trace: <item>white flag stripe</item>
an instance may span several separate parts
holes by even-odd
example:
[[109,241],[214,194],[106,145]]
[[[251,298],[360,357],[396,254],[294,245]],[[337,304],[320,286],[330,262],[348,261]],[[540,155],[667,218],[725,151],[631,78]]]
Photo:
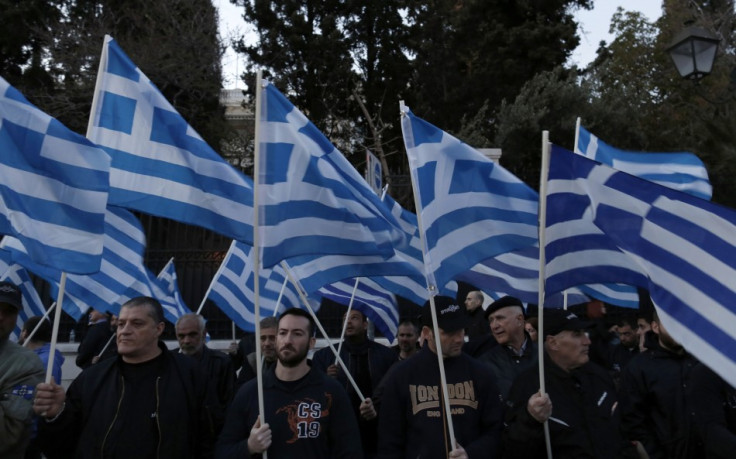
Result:
[[692,285],[689,279],[677,276],[666,270],[634,254],[629,254],[650,272],[658,279],[658,284],[669,291],[687,304],[695,304],[708,311],[708,320],[723,332],[736,340],[736,328],[732,326],[736,321],[736,314],[730,311],[714,300],[705,292]]
[[[68,185],[52,178],[47,178],[44,182],[39,183],[37,174],[10,167],[4,164],[0,163],[0,177],[2,177],[2,184],[11,188],[18,193],[35,198],[51,201],[55,201],[57,196],[62,195],[69,189]],[[107,193],[103,191],[85,190],[78,190],[77,195],[82,199],[74,202],[66,202],[63,204],[83,210],[87,210],[89,202],[100,203],[105,203],[107,199]]]
[[[663,163],[658,166],[658,172],[661,174],[685,173],[702,177],[703,168],[695,165],[688,165]],[[639,176],[651,173],[651,165],[619,160],[614,159],[612,167],[613,168],[630,174]],[[707,178],[707,173],[704,178]]]
[[176,181],[152,176],[142,176],[122,170],[117,170],[111,176],[111,185],[116,188],[132,191],[148,190],[156,193],[157,196],[174,201],[179,201],[184,197],[189,198],[191,205],[205,210],[210,209],[232,215],[252,214],[252,207],[247,203],[238,203],[228,199]]
[[[24,228],[24,237],[33,240],[41,242],[48,247],[62,249],[69,252],[76,252],[94,255],[100,255],[102,251],[102,247],[96,240],[89,237],[89,233],[83,230],[78,230],[71,227],[47,223],[43,225],[39,225],[37,220],[33,219],[26,214],[15,211],[7,207],[4,197],[0,193],[0,213],[7,214],[14,225],[20,228]],[[52,235],[56,237],[49,237]]]

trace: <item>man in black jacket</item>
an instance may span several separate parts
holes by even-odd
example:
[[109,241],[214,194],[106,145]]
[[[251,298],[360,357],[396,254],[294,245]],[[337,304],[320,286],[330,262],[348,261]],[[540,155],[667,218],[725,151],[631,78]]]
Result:
[[148,297],[137,297],[124,304],[121,309],[117,333],[118,358],[105,360],[83,371],[70,386],[67,393],[60,385],[42,383],[38,385],[33,410],[44,419],[39,421],[39,442],[48,459],[74,457],[81,458],[108,457],[211,458],[214,434],[208,408],[214,401],[208,390],[204,376],[191,359],[169,351],[159,338],[164,329],[163,312],[159,301]]
[[691,414],[694,408],[689,405],[688,392],[691,385],[691,372],[698,362],[677,342],[671,337],[656,312],[651,323],[652,330],[646,334],[657,339],[647,339],[647,350],[631,359],[623,371],[621,379],[621,398],[622,426],[625,434],[630,440],[640,442],[651,459],[698,459],[703,457],[703,450],[695,431]]
[[585,458],[612,459],[622,457],[636,457],[633,447],[619,433],[620,419],[614,384],[610,376],[604,369],[589,361],[590,340],[585,332],[591,325],[582,321],[571,311],[544,309],[544,336],[545,394],[540,394],[539,366],[530,369],[519,375],[513,384],[507,402],[506,428],[504,434],[505,457],[522,459],[547,457],[546,453],[543,423],[548,421],[553,457],[570,459]]
[[268,457],[278,458],[331,459],[361,459],[363,455],[357,423],[349,405],[348,398],[343,388],[336,381],[310,366],[307,359],[308,352],[315,344],[314,332],[315,324],[311,316],[303,310],[293,308],[284,312],[279,319],[277,341],[277,360],[275,368],[265,371],[263,378],[263,402],[265,413],[265,423],[261,424],[256,380],[251,380],[240,389],[228,411],[226,422],[217,444],[216,457],[225,459],[250,457],[268,451]]
[[708,367],[701,363],[692,370],[692,381],[690,397],[694,412],[695,425],[704,444],[704,459],[732,459],[736,450],[736,388],[730,385]]
[[199,314],[189,313],[181,316],[177,321],[175,326],[176,336],[180,346],[178,352],[192,358],[197,364],[208,379],[210,385],[215,391],[219,404],[218,408],[213,414],[218,434],[224,420],[225,412],[234,395],[236,376],[232,360],[228,355],[222,352],[208,348],[205,342],[207,333],[205,318]]
[[[441,349],[436,349],[431,310],[428,304],[424,304],[422,336],[427,341],[418,354],[398,364],[390,371],[382,385],[382,395],[379,413],[379,438],[378,457],[383,459],[414,458],[434,459],[447,458],[496,458],[499,449],[502,414],[502,407],[494,376],[490,368],[461,351],[468,319],[463,306],[450,297],[437,296],[435,302]],[[450,445],[446,423],[446,414],[442,390],[447,390],[451,412],[456,444]],[[441,351],[447,386],[441,389],[437,352]]]
[[537,346],[525,330],[525,323],[522,303],[519,299],[509,296],[505,296],[494,302],[486,309],[485,316],[493,336],[498,344],[489,351],[481,356],[480,360],[489,364],[495,373],[500,392],[504,399],[508,397],[514,379],[522,372],[537,365],[538,355]]
[[[114,356],[114,346],[106,346],[114,333],[109,320],[111,316],[102,312],[93,309],[90,312],[87,332],[81,341],[78,347],[76,361],[77,366],[84,369],[102,359]],[[103,348],[106,352],[101,356]],[[93,358],[100,356],[97,360]]]
[[361,400],[358,394],[340,367],[335,364],[336,359],[331,349],[327,347],[316,352],[313,356],[313,366],[330,376],[336,378],[346,390],[351,401],[355,415],[358,419],[363,445],[368,458],[373,457],[376,451],[377,435],[377,420],[371,398],[374,391],[388,370],[397,360],[397,354],[388,347],[367,338],[368,321],[366,317],[361,311],[352,309],[346,317],[345,337],[340,352],[341,358],[366,400]]

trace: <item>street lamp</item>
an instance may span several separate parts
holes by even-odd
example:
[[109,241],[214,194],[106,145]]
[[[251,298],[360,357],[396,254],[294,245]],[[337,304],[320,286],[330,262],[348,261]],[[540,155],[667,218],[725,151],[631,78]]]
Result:
[[667,49],[678,71],[683,78],[697,81],[711,72],[715,58],[719,42],[718,38],[708,31],[702,28],[692,26],[686,28],[677,35],[668,49]]

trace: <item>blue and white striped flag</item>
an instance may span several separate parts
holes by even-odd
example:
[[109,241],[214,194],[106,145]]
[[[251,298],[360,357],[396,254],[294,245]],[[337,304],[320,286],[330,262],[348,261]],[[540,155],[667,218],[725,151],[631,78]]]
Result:
[[110,179],[110,204],[119,206],[207,228],[213,231],[252,244],[253,228],[253,182],[221,158],[176,111],[152,83],[134,64],[111,37],[106,35],[87,137],[110,153],[112,160]]
[[732,385],[736,385],[736,290],[732,279],[736,278],[736,211],[709,202],[615,170],[556,146],[552,146],[547,195],[547,290],[559,291],[570,285],[593,282],[620,282],[636,285],[647,289],[668,332],[689,351]]
[[259,227],[264,268],[271,267],[283,260],[298,256],[318,254],[325,255],[336,254],[361,256],[372,255],[387,259],[394,255],[393,246],[402,236],[397,223],[362,177],[347,160],[304,115],[289,102],[272,84],[265,82],[258,94],[262,98],[260,120],[260,139],[258,165]]
[[432,285],[444,285],[460,273],[466,271],[482,260],[507,252],[534,245],[537,241],[537,193],[499,165],[486,158],[476,150],[414,115],[408,108],[402,106],[402,129],[411,171],[412,181],[426,247],[425,259],[427,278]]
[[[183,315],[191,312],[182,299],[178,285],[178,279],[174,263],[174,258],[172,257],[157,276],[157,282],[151,282],[155,295],[156,293],[166,300],[161,302],[165,314],[170,322],[175,324],[178,319]],[[158,293],[159,288],[162,290]]]
[[[429,292],[424,274],[424,265],[417,221],[417,216],[403,208],[392,198],[388,194],[384,194],[383,201],[398,221],[400,226],[406,235],[403,243],[395,246],[396,255],[411,264],[416,270],[416,275],[372,277],[372,279],[386,289],[420,306],[424,305],[429,298]],[[438,294],[455,298],[457,294],[457,284],[453,281],[441,288]]]
[[333,283],[322,288],[318,291],[319,295],[343,305],[348,306],[355,290],[352,308],[360,311],[373,322],[382,335],[392,343],[396,334],[399,318],[398,306],[395,296],[372,280],[367,278],[360,278],[356,290],[354,279]]
[[[235,241],[230,248],[217,275],[213,280],[208,298],[216,304],[242,331],[255,331],[253,256],[253,248],[245,244]],[[300,307],[300,301],[297,291],[291,283],[285,282],[286,277],[281,267],[277,266],[272,269],[260,269],[260,298],[259,305],[261,318],[269,316],[292,307]]]
[[69,273],[90,273],[99,271],[103,242],[104,213],[108,198],[110,163],[110,156],[83,137],[69,130],[56,120],[29,103],[19,92],[0,77],[0,192],[0,233],[19,237],[28,249],[29,256],[37,263]]
[[416,271],[412,265],[404,259],[396,255],[387,260],[378,255],[351,256],[345,255],[305,255],[284,260],[307,294],[312,294],[324,286],[342,280],[357,277],[375,277],[392,275],[399,276],[411,275],[416,276]]
[[45,308],[39,296],[27,271],[21,266],[12,262],[10,253],[0,249],[0,281],[10,282],[15,285],[20,289],[22,296],[22,304],[23,308],[19,312],[14,330],[11,332],[10,339],[16,342],[20,336],[23,326],[28,319],[34,316],[43,316],[45,313]]
[[594,160],[610,166],[616,169],[659,184],[663,186],[682,191],[707,200],[712,198],[712,189],[706,168],[700,159],[695,155],[688,152],[666,153],[624,151],[606,144],[580,125],[576,152]]
[[[515,297],[526,303],[536,304],[538,300],[539,258],[539,248],[535,246],[516,251],[504,253],[475,265],[472,269],[459,275],[457,279],[471,284],[481,288],[486,292],[494,292]],[[592,284],[588,285],[580,285],[566,289],[568,306],[589,301],[593,298],[618,306],[630,308],[638,308],[639,304],[638,293],[636,287],[620,284]],[[565,299],[562,293],[545,293],[545,307],[563,307]]]
[[[139,296],[153,296],[163,303],[167,300],[155,293],[153,284],[157,278],[142,264],[146,241],[141,224],[132,213],[124,209],[110,206],[106,212],[105,223],[104,249],[100,271],[91,275],[67,275],[63,310],[78,320],[91,308],[118,314],[121,305],[132,298]],[[13,260],[45,279],[52,285],[52,291],[58,288],[61,273],[35,264],[29,259],[25,248],[17,238],[4,237],[1,246],[12,253]]]

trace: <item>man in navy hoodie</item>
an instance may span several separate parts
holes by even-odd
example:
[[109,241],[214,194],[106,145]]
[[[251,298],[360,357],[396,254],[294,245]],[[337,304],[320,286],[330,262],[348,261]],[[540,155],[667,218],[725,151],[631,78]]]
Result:
[[[491,458],[498,457],[502,415],[502,407],[495,377],[490,368],[462,352],[462,347],[468,320],[464,305],[451,298],[439,296],[434,299],[444,367],[447,385],[442,389],[430,306],[428,301],[424,306],[422,335],[427,342],[417,355],[396,365],[386,377],[379,415],[379,437],[378,456],[382,458]],[[455,440],[455,444],[450,445],[442,390],[446,390],[449,398]]]
[[269,369],[263,373],[263,392],[265,415],[265,423],[261,423],[256,379],[251,380],[240,389],[228,411],[226,421],[216,447],[216,458],[243,458],[268,452],[268,457],[315,459],[326,458],[361,459],[363,454],[358,426],[347,395],[338,382],[310,366],[306,356],[315,343],[314,333],[315,325],[311,316],[303,310],[293,308],[284,312],[279,319],[277,338],[277,360],[275,368]]

